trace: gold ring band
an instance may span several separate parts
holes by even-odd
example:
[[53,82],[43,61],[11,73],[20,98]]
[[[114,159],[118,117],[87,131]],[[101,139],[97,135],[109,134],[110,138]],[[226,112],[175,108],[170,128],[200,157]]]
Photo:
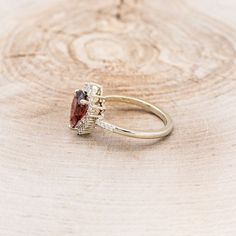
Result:
[[146,111],[152,113],[162,120],[164,124],[164,125],[161,129],[153,131],[144,131],[134,130],[123,128],[113,124],[111,124],[104,119],[105,118],[98,119],[96,120],[96,124],[101,127],[108,130],[121,135],[137,138],[148,139],[158,138],[166,136],[172,131],[173,127],[173,123],[169,115],[163,111],[159,108],[149,103],[139,99],[125,96],[110,95],[104,97],[105,101],[122,102],[136,105],[143,108]]

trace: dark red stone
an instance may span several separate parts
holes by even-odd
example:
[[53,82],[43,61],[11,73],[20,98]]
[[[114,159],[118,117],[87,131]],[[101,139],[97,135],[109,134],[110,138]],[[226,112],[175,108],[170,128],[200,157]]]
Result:
[[87,100],[87,95],[81,90],[77,90],[79,91],[76,91],[71,105],[70,122],[71,127],[74,128],[75,128],[78,122],[79,121],[84,117],[88,109],[88,105],[84,105],[79,102],[82,100]]

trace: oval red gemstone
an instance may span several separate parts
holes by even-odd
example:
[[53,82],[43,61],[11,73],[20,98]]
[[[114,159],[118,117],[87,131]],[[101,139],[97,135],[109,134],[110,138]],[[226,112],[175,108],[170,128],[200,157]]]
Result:
[[77,124],[85,115],[88,109],[88,105],[84,105],[79,102],[82,100],[87,100],[87,96],[82,90],[78,90],[77,92],[76,90],[74,97],[72,101],[71,107],[70,120],[70,124],[72,128],[75,128]]

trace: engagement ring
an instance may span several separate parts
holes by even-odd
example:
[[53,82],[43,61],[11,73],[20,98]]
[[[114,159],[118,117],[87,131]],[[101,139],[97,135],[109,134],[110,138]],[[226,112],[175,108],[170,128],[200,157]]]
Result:
[[[137,138],[149,139],[160,138],[166,136],[171,133],[173,128],[173,124],[171,119],[169,115],[159,108],[149,103],[139,99],[131,97],[115,95],[104,96],[102,86],[94,83],[87,83],[83,90],[75,90],[74,96],[71,107],[70,122],[70,128],[77,130],[79,135],[88,134],[92,132],[96,126],[98,126],[114,133],[126,136]],[[135,130],[123,128],[118,126],[114,124],[109,123],[105,118],[105,102],[120,102],[132,104],[136,105],[142,108],[146,111],[153,114],[159,118],[163,121],[164,125],[161,129],[157,130]]]

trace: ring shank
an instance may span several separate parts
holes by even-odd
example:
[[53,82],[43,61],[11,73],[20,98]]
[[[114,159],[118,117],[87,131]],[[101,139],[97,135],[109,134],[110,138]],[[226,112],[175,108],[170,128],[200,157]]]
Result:
[[164,124],[164,125],[161,129],[152,131],[149,131],[135,130],[123,128],[108,122],[102,118],[96,120],[96,124],[101,127],[115,133],[122,135],[136,138],[149,139],[159,138],[169,135],[173,128],[173,123],[169,115],[159,108],[149,103],[139,99],[131,97],[114,95],[109,95],[111,96],[104,96],[104,100],[107,101],[114,101],[132,104],[136,105],[143,108],[146,111],[152,113],[162,120]]

